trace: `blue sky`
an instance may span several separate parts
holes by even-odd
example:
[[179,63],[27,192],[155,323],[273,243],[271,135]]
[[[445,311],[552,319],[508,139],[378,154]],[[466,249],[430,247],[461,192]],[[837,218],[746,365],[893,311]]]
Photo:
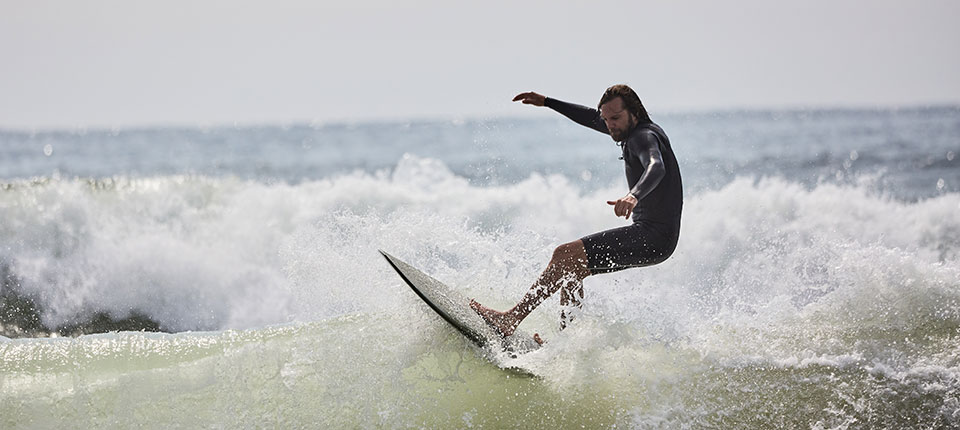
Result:
[[960,104],[960,1],[828,1],[780,2],[741,0],[722,2],[699,0],[667,2],[457,1],[414,0],[410,1],[360,0],[349,2],[301,1],[245,2],[13,1],[0,0],[0,128],[24,129],[360,121],[432,118],[454,119],[546,114],[509,101],[514,94],[528,90],[591,105],[610,83],[628,83],[636,89],[651,112],[754,108],[879,107]]

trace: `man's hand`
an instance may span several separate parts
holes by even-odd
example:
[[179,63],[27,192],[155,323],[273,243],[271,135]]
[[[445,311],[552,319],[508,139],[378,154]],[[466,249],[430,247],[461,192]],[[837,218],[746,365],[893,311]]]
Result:
[[545,100],[546,97],[537,93],[533,92],[526,92],[518,95],[513,98],[513,102],[520,101],[525,104],[531,104],[537,106],[544,106]]
[[631,194],[627,194],[627,195],[615,201],[607,201],[608,205],[613,205],[615,214],[619,217],[622,216],[629,219],[635,207],[638,203],[637,199]]

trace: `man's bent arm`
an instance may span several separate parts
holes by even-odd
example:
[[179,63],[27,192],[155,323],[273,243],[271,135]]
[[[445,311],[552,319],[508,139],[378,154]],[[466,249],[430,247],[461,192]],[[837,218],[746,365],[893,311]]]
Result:
[[632,135],[627,142],[631,153],[636,154],[644,168],[644,172],[640,178],[630,191],[630,194],[634,196],[638,201],[643,199],[647,195],[657,186],[665,175],[665,169],[657,138],[649,132],[643,132]]
[[546,96],[544,105],[552,109],[579,124],[606,134],[610,134],[605,123],[600,116],[600,112],[595,109],[580,105],[561,101]]

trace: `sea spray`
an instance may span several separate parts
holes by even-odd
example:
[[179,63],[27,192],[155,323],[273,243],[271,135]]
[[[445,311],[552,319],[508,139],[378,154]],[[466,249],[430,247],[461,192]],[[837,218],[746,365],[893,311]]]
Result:
[[[615,146],[553,122],[525,122],[521,141],[504,137],[512,122],[492,123],[491,134],[467,124],[400,125],[211,131],[206,141],[190,130],[28,135],[0,133],[7,162],[0,165],[0,267],[3,301],[48,332],[65,327],[94,329],[85,322],[103,315],[114,324],[138,316],[169,333],[124,332],[56,339],[0,339],[0,427],[9,428],[176,426],[225,427],[399,427],[842,428],[948,428],[960,425],[960,253],[960,230],[955,109],[892,112],[806,112],[665,116],[663,123],[675,144],[687,187],[680,243],[674,257],[657,266],[587,278],[584,308],[572,326],[557,330],[558,301],[548,299],[522,326],[547,338],[547,346],[533,353],[493,364],[412,296],[375,250],[384,248],[460,290],[502,309],[514,305],[536,278],[556,245],[622,223],[604,202],[625,192]],[[532,369],[537,378],[521,378],[501,367]]]

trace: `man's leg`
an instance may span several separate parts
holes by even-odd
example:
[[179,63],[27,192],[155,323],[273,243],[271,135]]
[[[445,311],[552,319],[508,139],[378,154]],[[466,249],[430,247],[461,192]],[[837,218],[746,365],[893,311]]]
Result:
[[511,335],[519,324],[538,306],[547,298],[566,285],[571,291],[568,295],[568,301],[578,292],[582,298],[582,280],[591,274],[587,268],[587,258],[584,246],[581,239],[558,246],[554,252],[551,260],[541,275],[517,305],[505,312],[499,312],[483,306],[472,300],[470,306],[505,337]]
[[562,308],[560,315],[560,330],[564,329],[573,319],[577,311],[582,308],[582,300],[584,296],[583,285],[582,280],[571,280],[564,283],[560,291],[560,304]]

